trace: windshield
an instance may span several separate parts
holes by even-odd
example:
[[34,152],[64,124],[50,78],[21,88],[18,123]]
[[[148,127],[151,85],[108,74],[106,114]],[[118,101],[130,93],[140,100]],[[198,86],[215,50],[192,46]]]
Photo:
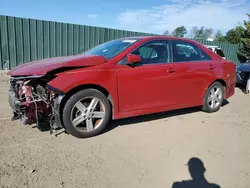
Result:
[[84,56],[93,55],[99,55],[103,56],[107,59],[109,59],[115,56],[121,52],[126,49],[133,44],[139,40],[125,39],[118,39],[120,40],[115,40],[105,43],[104,43],[93,48],[83,53]]

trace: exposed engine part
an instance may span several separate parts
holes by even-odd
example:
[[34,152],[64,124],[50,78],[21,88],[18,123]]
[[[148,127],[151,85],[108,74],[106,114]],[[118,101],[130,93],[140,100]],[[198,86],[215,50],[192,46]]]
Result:
[[16,77],[10,79],[9,99],[9,103],[13,110],[13,115],[12,120],[20,120],[22,124],[31,124],[36,123],[38,128],[42,129],[43,124],[46,123],[50,125],[51,130],[56,129],[62,127],[60,121],[57,119],[60,119],[59,112],[60,101],[58,102],[59,97],[61,101],[62,96],[49,92],[46,88],[47,82],[51,80],[53,77],[21,77],[14,78]]

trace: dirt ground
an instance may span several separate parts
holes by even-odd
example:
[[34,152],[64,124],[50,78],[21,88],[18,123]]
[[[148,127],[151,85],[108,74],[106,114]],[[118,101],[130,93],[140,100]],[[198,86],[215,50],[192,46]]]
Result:
[[34,125],[26,126],[10,121],[11,115],[11,110],[7,102],[7,91],[9,86],[5,76],[1,75],[0,86],[0,174],[0,188],[29,187],[34,188],[38,187],[55,188],[61,187],[102,188],[171,188],[174,182],[191,179],[188,169],[187,163],[190,158],[196,157],[202,160],[206,169],[205,176],[208,182],[215,183],[221,187],[228,188],[250,188],[250,95],[243,94],[241,90],[236,89],[236,94],[228,100],[229,103],[222,107],[218,113],[208,114],[192,109],[183,110],[116,121],[112,123],[107,131],[99,136],[88,139],[79,139],[67,134],[62,134],[57,137],[46,132],[39,131]]

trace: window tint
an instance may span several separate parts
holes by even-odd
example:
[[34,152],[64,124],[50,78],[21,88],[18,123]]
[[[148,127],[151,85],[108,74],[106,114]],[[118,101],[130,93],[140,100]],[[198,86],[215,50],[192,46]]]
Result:
[[148,59],[150,58],[157,57],[157,53],[156,53],[155,49],[150,46],[143,46],[145,47],[140,47],[142,48],[138,49],[141,57],[144,59]]
[[202,50],[200,48],[201,58],[203,60],[212,60],[211,57]]
[[225,57],[225,56],[222,50],[221,49],[217,49],[216,52],[219,56],[224,57]]
[[183,41],[172,41],[173,53],[173,58],[174,62],[191,61],[198,61],[202,60],[201,58],[200,49],[199,47],[191,43]]
[[[211,58],[206,52],[201,49],[196,45],[192,43],[183,41],[172,41],[173,53],[173,58],[174,62],[181,62],[194,61],[211,60]],[[209,48],[207,49],[211,50],[213,49]]]
[[142,59],[141,65],[147,64],[166,63],[170,62],[169,61],[169,42],[167,41],[152,41],[140,47],[134,51],[131,54],[140,55]]

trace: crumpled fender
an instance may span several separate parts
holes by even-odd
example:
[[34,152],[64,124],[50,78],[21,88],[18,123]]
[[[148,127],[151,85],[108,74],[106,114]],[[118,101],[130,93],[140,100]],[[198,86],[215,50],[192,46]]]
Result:
[[116,71],[115,69],[100,69],[95,70],[82,68],[83,69],[78,69],[65,72],[59,73],[56,78],[47,83],[48,89],[61,94],[67,95],[68,92],[75,88],[79,86],[88,85],[96,85],[101,87],[108,91],[109,94],[111,95],[114,107],[115,112],[118,108],[117,78]]

